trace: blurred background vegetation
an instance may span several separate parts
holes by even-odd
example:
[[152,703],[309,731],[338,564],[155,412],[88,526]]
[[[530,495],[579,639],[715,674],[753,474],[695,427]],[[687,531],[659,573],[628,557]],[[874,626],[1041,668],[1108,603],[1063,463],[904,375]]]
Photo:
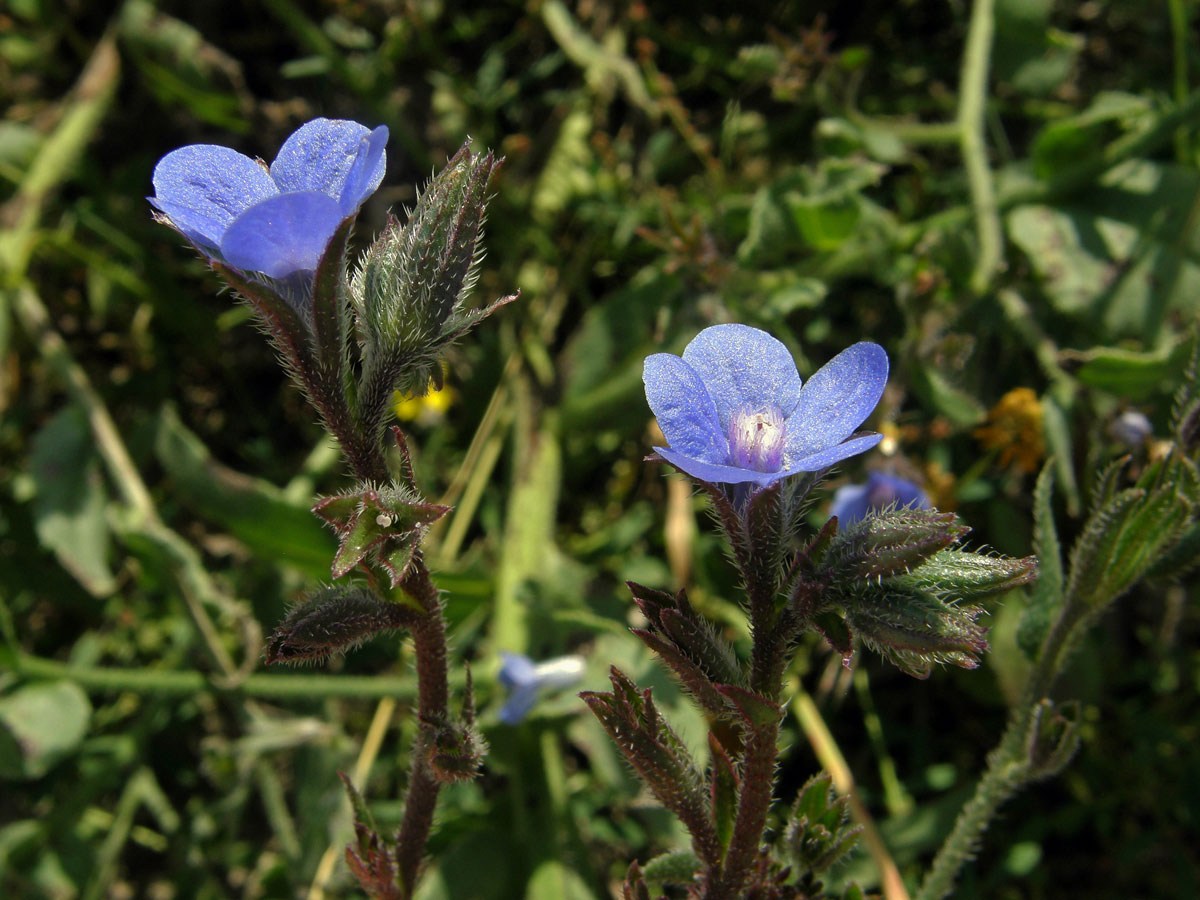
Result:
[[[605,898],[628,862],[679,844],[680,834],[629,775],[571,690],[546,699],[517,727],[497,722],[499,651],[584,655],[591,689],[614,662],[657,691],[687,739],[702,741],[705,726],[632,637],[626,579],[688,591],[698,607],[744,638],[731,572],[691,487],[643,459],[655,437],[639,381],[645,354],[680,349],[703,325],[734,320],[768,329],[794,349],[802,376],[859,338],[885,345],[894,375],[873,424],[888,435],[881,450],[845,465],[837,478],[861,480],[867,466],[913,478],[976,529],[972,541],[1017,556],[1030,552],[1029,502],[1035,471],[1053,455],[1067,541],[1100,465],[1121,451],[1146,460],[1194,343],[1200,278],[1196,4],[1190,0],[931,0],[693,4],[340,0],[219,3],[10,0],[0,8],[0,631],[0,895],[16,898],[355,897],[340,859],[350,820],[336,771],[353,773],[383,824],[397,819],[413,682],[404,644],[382,638],[320,670],[262,671],[261,636],[304,589],[326,579],[334,540],[307,511],[313,495],[345,484],[344,469],[252,323],[170,230],[153,224],[145,198],[156,159],[184,143],[222,143],[268,159],[297,124],[319,115],[390,126],[387,179],[359,220],[365,241],[464,140],[502,152],[479,300],[520,288],[523,295],[451,354],[442,393],[397,403],[427,495],[458,505],[431,537],[428,556],[446,596],[456,657],[471,660],[491,753],[482,779],[444,792],[428,898]],[[1067,773],[1008,805],[958,891],[963,898],[1200,896],[1200,627],[1194,583],[1139,587],[1093,633],[1058,692],[1084,701],[1084,747]],[[979,671],[940,670],[922,684],[866,655],[851,676],[818,641],[799,647],[792,687],[823,716],[903,876],[914,886],[996,740],[1026,662],[1014,636],[1021,594],[990,603],[993,650]],[[790,716],[780,795],[787,799],[820,764],[808,739],[814,725]],[[879,884],[868,854],[835,877]],[[1129,412],[1147,416],[1150,435],[1126,434]]]

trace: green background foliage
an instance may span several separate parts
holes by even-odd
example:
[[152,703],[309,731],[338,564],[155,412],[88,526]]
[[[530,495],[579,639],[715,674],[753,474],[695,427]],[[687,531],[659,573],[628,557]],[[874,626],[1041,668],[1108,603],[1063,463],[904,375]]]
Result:
[[[404,641],[384,637],[319,670],[263,671],[261,640],[303,590],[328,579],[334,539],[307,510],[313,496],[347,484],[341,464],[247,315],[170,231],[152,222],[146,199],[155,160],[184,143],[221,143],[267,159],[298,124],[319,115],[390,126],[387,178],[358,221],[362,245],[466,139],[508,157],[496,180],[477,301],[523,292],[447,357],[452,404],[406,423],[425,495],[458,508],[432,530],[427,556],[446,595],[458,691],[469,659],[490,751],[482,779],[444,791],[426,898],[605,898],[629,862],[684,845],[678,826],[646,797],[571,690],[547,699],[517,728],[500,724],[499,651],[587,657],[583,689],[603,689],[611,663],[649,687],[681,736],[699,746],[707,725],[632,636],[627,580],[688,594],[743,649],[747,642],[732,575],[698,497],[660,465],[642,462],[655,437],[639,380],[646,353],[679,350],[704,325],[735,320],[767,329],[792,348],[804,377],[856,339],[884,344],[894,375],[873,424],[889,434],[882,450],[841,467],[842,481],[877,466],[920,481],[975,529],[972,541],[1014,555],[1031,553],[1034,476],[973,434],[1009,390],[1031,388],[1042,414],[1017,441],[1037,460],[1037,440],[1053,455],[1060,540],[1070,547],[1098,471],[1121,451],[1110,426],[1121,411],[1143,411],[1162,437],[1200,312],[1200,185],[1195,4],[1181,0],[685,4],[346,0],[104,4],[11,0],[0,12],[0,670],[0,895],[23,898],[355,896],[340,859],[351,817],[336,771],[352,772],[381,827],[396,822],[414,685]],[[1090,635],[1056,694],[1081,700],[1082,751],[1065,773],[1009,804],[959,887],[958,897],[1174,897],[1200,894],[1200,629],[1194,580],[1136,587]],[[1016,640],[1023,592],[989,601],[992,650],[979,671],[940,670],[919,683],[865,654],[851,676],[819,641],[801,644],[791,673],[796,709],[819,710],[910,888],[972,787],[1028,664]],[[819,765],[810,720],[789,715],[779,795],[787,804]],[[874,859],[862,851],[831,877],[878,886]],[[1135,470],[1155,448],[1132,447]]]

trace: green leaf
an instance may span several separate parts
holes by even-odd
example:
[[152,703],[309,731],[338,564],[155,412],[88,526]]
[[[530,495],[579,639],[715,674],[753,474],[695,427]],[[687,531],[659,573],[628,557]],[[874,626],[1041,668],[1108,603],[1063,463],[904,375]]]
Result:
[[334,545],[326,531],[304,506],[297,506],[283,499],[280,489],[266,482],[232,470],[215,461],[200,439],[186,428],[172,409],[166,406],[160,415],[155,443],[156,456],[173,481],[172,497],[196,513],[221,527],[245,544],[259,557],[299,569],[314,579],[327,578]]
[[1180,369],[1190,350],[1191,341],[1180,341],[1173,346],[1150,352],[1137,352],[1116,347],[1096,347],[1075,356],[1080,365],[1074,374],[1078,381],[1086,386],[1098,388],[1132,399],[1146,398],[1159,392],[1164,382]]
[[977,424],[986,417],[987,410],[973,395],[951,384],[944,375],[928,363],[920,363],[909,368],[913,388],[940,413],[956,426],[964,428]]
[[1051,0],[997,0],[995,11],[995,39],[993,54],[996,77],[1021,93],[1041,96],[1049,93],[1071,74],[1075,59],[1083,44],[1082,39],[1050,28]]
[[1028,605],[1022,613],[1017,632],[1017,642],[1023,652],[1031,659],[1035,656],[1047,631],[1063,600],[1064,577],[1061,553],[1052,506],[1054,479],[1053,460],[1048,460],[1040,474],[1033,494],[1034,550],[1039,562],[1039,578],[1030,593]]
[[701,866],[700,862],[692,853],[685,851],[671,851],[649,860],[642,869],[644,880],[677,884],[691,884]]
[[738,251],[738,260],[748,266],[767,266],[783,263],[803,244],[824,253],[835,251],[855,235],[868,204],[861,192],[878,182],[887,170],[885,166],[867,160],[829,157],[816,166],[802,167],[787,173],[757,193],[751,207],[747,233]]
[[1200,189],[1200,173],[1184,167],[1134,160],[1112,169],[1093,189],[1075,195],[1060,207],[1022,206],[1012,210],[1006,220],[1010,237],[1028,257],[1048,299],[1059,312],[1098,324],[1105,337],[1131,336],[1153,345],[1170,313],[1193,315],[1200,309],[1200,232],[1189,217],[1190,204],[1178,202],[1180,197],[1194,197]]
[[1173,484],[1150,490],[1132,488],[1121,492],[1089,519],[1072,555],[1071,575],[1067,590],[1069,602],[1078,603],[1095,610],[1116,598],[1131,586],[1145,571],[1174,546],[1186,529],[1191,516],[1192,504],[1182,497]]
[[540,863],[531,876],[526,888],[525,900],[596,900],[596,896],[577,872],[559,860],[551,859]]
[[[711,767],[711,790],[712,810],[718,838],[722,847],[727,852],[736,822],[738,777],[733,761],[715,734],[710,731],[709,740]],[[690,871],[694,874],[698,866],[693,865]],[[690,877],[683,881],[691,881]]]
[[1066,413],[1052,395],[1048,393],[1042,396],[1042,428],[1048,452],[1053,457],[1057,484],[1067,502],[1067,512],[1071,515],[1078,515],[1082,504],[1075,472],[1072,461],[1074,456],[1072,436]]
[[94,441],[84,413],[73,405],[52,418],[32,440],[31,469],[37,492],[32,504],[36,533],[42,545],[53,551],[61,564],[94,596],[106,596],[116,589],[116,583],[108,562],[110,542],[105,512],[107,494],[94,453]]
[[23,686],[0,700],[0,777],[12,779],[34,779],[45,775],[52,767],[75,751],[87,733],[92,708],[87,696],[78,685],[69,680]]
[[1081,159],[1095,154],[1098,148],[1118,136],[1125,126],[1134,126],[1151,112],[1151,106],[1147,98],[1121,92],[1103,92],[1098,94],[1089,107],[1080,114],[1052,121],[1035,137],[1032,149],[1034,169],[1039,177],[1046,179],[1078,165]]
[[784,839],[786,848],[800,872],[819,875],[842,859],[853,847],[858,839],[863,827],[850,824],[848,797],[835,794],[830,774],[822,771],[809,779],[801,789],[789,815]]

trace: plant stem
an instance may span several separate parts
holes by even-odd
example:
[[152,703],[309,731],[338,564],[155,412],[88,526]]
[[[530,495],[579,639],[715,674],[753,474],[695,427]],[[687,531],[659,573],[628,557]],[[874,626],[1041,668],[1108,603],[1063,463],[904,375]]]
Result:
[[[729,846],[722,869],[705,887],[703,897],[707,900],[722,900],[739,896],[753,867],[758,860],[764,831],[772,802],[777,762],[780,719],[776,718],[771,723],[747,726],[742,756],[737,808]],[[786,662],[786,642],[781,639],[774,607],[776,584],[765,585],[757,579],[748,581],[753,643],[749,682],[753,691],[772,703],[777,703],[781,690],[782,672]]]
[[1062,610],[1043,641],[1037,658],[1018,702],[1012,709],[1007,727],[998,745],[988,756],[988,767],[977,786],[974,794],[961,811],[950,834],[943,843],[926,875],[917,900],[940,900],[950,894],[963,865],[973,857],[982,835],[1001,805],[1037,775],[1029,756],[1029,740],[1038,705],[1046,698],[1077,642],[1086,620],[1082,607],[1068,597],[1064,601]]
[[1028,774],[1028,767],[1021,758],[1024,754],[1024,738],[1029,718],[1015,710],[1001,741],[988,757],[988,767],[971,798],[961,811],[950,834],[940,849],[917,895],[917,900],[939,900],[951,894],[958,874],[965,863],[973,857],[980,838],[1000,806],[1022,786]]
[[151,668],[128,668],[81,666],[22,653],[10,659],[12,671],[20,677],[28,679],[69,679],[92,693],[129,692],[151,695],[188,696],[211,692],[263,698],[316,700],[330,698],[388,698],[409,699],[415,695],[415,686],[411,677],[316,674],[292,674],[254,673],[231,688],[217,683],[200,671],[167,671]]
[[438,594],[422,557],[418,555],[411,565],[401,587],[417,600],[428,614],[411,627],[416,657],[418,733],[412,749],[409,780],[404,800],[404,812],[396,842],[396,857],[401,895],[407,898],[413,896],[432,825],[440,785],[429,761],[429,753],[436,737],[436,731],[448,718],[448,679],[445,623]]
[[[1190,42],[1189,25],[1189,11],[1185,0],[1168,0],[1168,7],[1171,26],[1173,66],[1173,95],[1176,103],[1182,103],[1187,99],[1189,84],[1187,68],[1188,50]],[[1182,126],[1174,134],[1175,144],[1176,162],[1182,165],[1188,164],[1190,143],[1187,128]]]
[[972,9],[961,75],[957,121],[960,147],[967,175],[979,244],[979,254],[971,280],[971,288],[977,295],[986,292],[995,273],[1003,265],[1003,240],[992,177],[987,158],[987,150],[984,139],[986,100],[991,48],[994,30],[993,0],[975,0]]

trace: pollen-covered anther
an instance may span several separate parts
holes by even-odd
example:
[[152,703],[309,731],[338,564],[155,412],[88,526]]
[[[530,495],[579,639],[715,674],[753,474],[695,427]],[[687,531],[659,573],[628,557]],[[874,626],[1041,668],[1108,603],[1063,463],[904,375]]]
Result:
[[761,408],[743,407],[734,415],[729,428],[730,465],[766,473],[777,472],[781,468],[786,435],[785,417],[779,407],[772,404]]

